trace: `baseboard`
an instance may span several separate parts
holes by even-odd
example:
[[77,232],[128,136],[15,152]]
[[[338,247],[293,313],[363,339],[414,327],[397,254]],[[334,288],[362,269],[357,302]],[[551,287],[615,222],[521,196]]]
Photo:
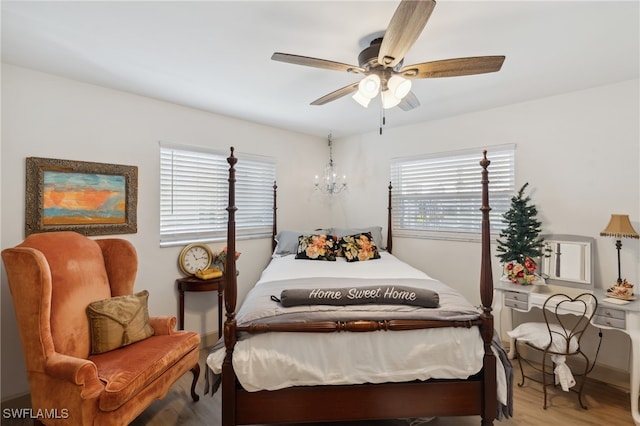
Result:
[[589,375],[589,379],[597,380],[608,384],[624,391],[630,394],[630,372],[606,365],[596,363],[596,364],[593,370]]
[[4,409],[31,408],[31,402],[30,393],[26,393],[21,395],[11,397],[1,402],[1,408]]
[[216,330],[216,332],[215,333],[211,333],[207,334],[201,336],[201,348],[210,348],[218,342],[219,338]]
[[[596,363],[593,369],[588,376],[589,380],[596,380],[617,388],[625,392],[630,393],[630,372],[622,369],[617,368],[604,364]],[[528,352],[525,344],[518,348],[523,351],[523,356],[528,359],[534,355]],[[517,360],[515,359],[511,361],[514,366],[514,370],[517,370]],[[503,342],[504,346],[508,352],[508,342]],[[566,363],[571,367],[570,360]]]

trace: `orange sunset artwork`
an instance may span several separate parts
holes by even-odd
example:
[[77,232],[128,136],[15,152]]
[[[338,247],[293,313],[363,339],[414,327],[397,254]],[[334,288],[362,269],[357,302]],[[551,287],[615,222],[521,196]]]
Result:
[[44,171],[43,200],[43,225],[50,225],[115,224],[120,223],[125,223],[126,185],[124,176],[87,173],[73,173],[53,171]]

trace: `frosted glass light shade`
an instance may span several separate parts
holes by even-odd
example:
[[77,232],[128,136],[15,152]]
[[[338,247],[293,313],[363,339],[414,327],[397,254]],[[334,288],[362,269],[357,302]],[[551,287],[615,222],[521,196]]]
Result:
[[371,100],[371,98],[366,97],[361,94],[360,91],[356,91],[352,98],[361,105],[365,108],[367,108]]
[[394,96],[392,92],[389,90],[387,90],[382,92],[382,104],[384,109],[388,109],[392,108],[396,106],[400,103],[401,99]]
[[371,99],[377,95],[380,87],[381,82],[379,76],[375,74],[371,74],[360,81],[358,90],[361,95],[370,99]]
[[358,90],[352,97],[354,100],[364,107],[367,108],[372,98],[374,98],[378,93],[380,86],[381,82],[379,76],[374,74],[371,74],[360,81],[358,85]]
[[407,95],[411,89],[412,83],[411,81],[397,75],[393,75],[388,82],[388,88],[395,97],[399,99],[403,99]]

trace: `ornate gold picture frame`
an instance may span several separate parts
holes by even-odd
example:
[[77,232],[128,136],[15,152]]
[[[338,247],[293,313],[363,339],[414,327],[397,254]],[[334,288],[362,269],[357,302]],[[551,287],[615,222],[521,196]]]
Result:
[[71,230],[87,236],[132,233],[137,233],[137,180],[138,168],[134,166],[32,157],[27,157],[26,162],[25,236],[39,232]]

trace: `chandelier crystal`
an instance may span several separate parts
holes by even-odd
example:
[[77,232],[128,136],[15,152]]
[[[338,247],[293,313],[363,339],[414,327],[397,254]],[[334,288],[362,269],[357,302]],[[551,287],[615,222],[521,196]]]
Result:
[[322,176],[316,175],[315,178],[315,190],[330,195],[338,194],[347,189],[346,176],[338,174],[338,170],[333,161],[332,152],[332,145],[331,134],[328,135],[329,156],[329,160],[324,169]]

